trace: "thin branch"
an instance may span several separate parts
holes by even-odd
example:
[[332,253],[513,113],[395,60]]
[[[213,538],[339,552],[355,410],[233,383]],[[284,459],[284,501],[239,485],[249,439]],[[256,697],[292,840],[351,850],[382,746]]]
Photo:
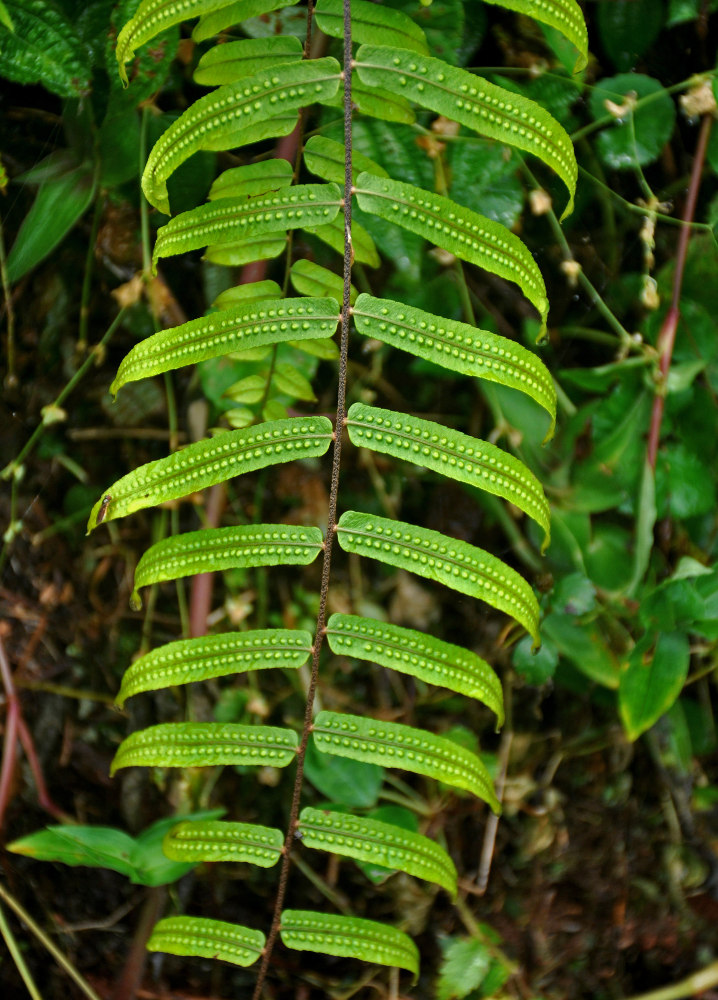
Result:
[[[304,723],[297,754],[297,766],[272,923],[262,957],[253,999],[260,1000],[275,942],[280,929],[281,914],[285,899],[304,776],[304,762],[313,720],[314,700],[318,682],[320,656],[324,639],[333,543],[336,530],[342,434],[345,419],[348,346],[350,314],[351,271],[354,257],[351,236],[352,198],[352,158],[351,23],[350,0],[343,0],[344,24],[344,134],[345,148],[343,297],[341,317],[341,334],[336,415],[327,528],[323,559],[319,605],[313,649],[310,681],[307,693]],[[313,8],[313,0],[309,1],[309,17]]]

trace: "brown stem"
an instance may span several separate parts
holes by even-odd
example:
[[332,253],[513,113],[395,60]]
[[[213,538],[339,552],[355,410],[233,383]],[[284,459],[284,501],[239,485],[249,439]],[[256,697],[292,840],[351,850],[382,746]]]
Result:
[[675,272],[673,281],[671,305],[664,320],[658,337],[657,346],[659,354],[659,381],[653,404],[647,447],[647,460],[650,467],[655,469],[665,402],[665,388],[672,357],[680,314],[680,301],[692,223],[694,216],[713,118],[711,114],[706,114],[703,118],[696,149],[678,243]]
[[[312,656],[311,675],[307,693],[304,723],[297,754],[297,767],[272,922],[263,953],[253,999],[260,1000],[273,949],[280,927],[281,914],[286,894],[292,850],[297,823],[303,781],[305,755],[312,724],[315,694],[318,682],[320,654],[324,639],[333,542],[336,529],[342,434],[346,411],[346,394],[351,278],[353,255],[351,236],[352,196],[352,156],[351,27],[350,0],[343,0],[344,22],[344,131],[345,149],[343,297],[341,317],[341,333],[336,416],[327,529],[323,557],[319,605]],[[314,3],[310,0],[310,14]]]
[[164,906],[166,891],[164,886],[148,887],[130,950],[120,975],[115,984],[112,995],[112,1000],[134,1000],[141,982],[147,959],[146,944]]

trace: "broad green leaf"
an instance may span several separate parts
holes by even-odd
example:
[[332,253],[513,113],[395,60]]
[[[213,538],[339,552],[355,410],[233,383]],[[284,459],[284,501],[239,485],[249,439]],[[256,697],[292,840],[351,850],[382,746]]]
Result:
[[233,83],[262,71],[269,71],[280,64],[300,62],[302,58],[303,48],[299,39],[292,36],[277,36],[265,39],[247,39],[214,46],[203,54],[194,73],[194,81],[200,85],[213,86]]
[[[234,402],[253,405],[259,402],[265,394],[267,382],[265,375],[255,374],[241,379],[228,388],[223,395]],[[264,350],[261,358],[252,357],[248,360],[262,360],[264,356]],[[242,359],[247,361],[246,352],[242,352]]]
[[392,870],[399,870],[442,886],[454,897],[457,890],[457,872],[452,860],[442,847],[427,837],[378,820],[344,813],[307,807],[300,813],[298,832],[305,846],[381,865]]
[[209,821],[188,821],[177,824],[165,835],[162,846],[167,857],[176,861],[189,862],[246,862],[265,868],[273,867],[280,859],[285,836],[280,829],[251,824],[213,820]]
[[195,443],[167,457],[141,466],[115,482],[93,507],[88,523],[88,533],[99,524],[172,499],[177,499],[195,491],[247,472],[299,458],[318,457],[326,452],[332,439],[332,424],[326,417],[299,417],[259,424],[249,428],[227,432],[212,438]]
[[384,780],[384,769],[378,765],[344,758],[334,757],[318,752],[311,740],[307,746],[305,761],[305,775],[309,782],[324,796],[334,803],[353,808],[369,808],[376,805]]
[[291,341],[290,345],[300,351],[310,356],[318,358],[322,360],[335,360],[339,358],[340,354],[339,348],[334,340],[330,339],[311,339],[298,342]]
[[681,632],[664,632],[657,635],[649,634],[636,645],[621,672],[618,693],[620,713],[629,739],[635,740],[669,710],[678,697],[685,682],[690,661],[690,644],[687,636]]
[[[357,263],[366,264],[373,268],[378,268],[381,262],[372,237],[364,227],[355,220],[352,220],[351,230],[354,259]],[[310,230],[311,234],[335,250],[338,254],[343,255],[344,249],[344,224],[343,217],[337,215],[331,222],[323,225],[316,225]],[[306,224],[303,228],[308,229]]]
[[284,767],[294,760],[298,743],[297,734],[292,730],[276,727],[243,725],[231,723],[210,723],[181,722],[159,724],[133,733],[122,742],[111,764],[110,775],[122,768],[134,766],[173,767],[197,767],[223,765],[242,765]]
[[544,330],[549,309],[544,280],[533,257],[522,241],[502,225],[461,206],[447,198],[414,186],[364,172],[357,178],[356,191],[359,207],[363,210],[407,229],[460,258],[516,283],[539,312]]
[[331,337],[337,328],[340,306],[331,298],[278,299],[244,301],[233,307],[158,333],[137,344],[122,361],[110,389],[113,397],[126,383],[199,362],[209,358],[285,342]]
[[134,846],[134,838],[123,831],[111,827],[97,826],[51,826],[6,845],[8,850],[37,860],[52,861],[72,866],[86,866],[110,869],[128,877],[134,875],[134,868],[130,860],[130,855]]
[[[387,91],[377,87],[371,87],[362,83],[355,71],[352,75],[352,103],[355,109],[363,115],[385,121],[412,125],[416,120],[416,115],[410,103],[401,95]],[[325,102],[329,106],[339,108],[343,107],[343,96],[341,92]]]
[[416,946],[406,934],[392,926],[361,918],[294,910],[284,910],[281,915],[280,936],[285,946],[295,950],[316,952],[326,955],[354,958],[373,963],[406,969],[418,976],[419,958]]
[[490,138],[495,139],[533,154],[555,170],[569,190],[569,201],[562,218],[572,211],[577,175],[577,164],[571,140],[561,125],[538,104],[520,95],[515,94],[459,68],[448,65],[441,60],[417,53],[372,44],[363,46],[358,50],[355,65],[363,83],[401,94],[408,99]]
[[163,918],[155,925],[147,945],[147,950],[182,956],[191,956],[218,959],[240,966],[251,966],[261,955],[266,940],[264,934],[257,930],[218,920],[185,916]]
[[208,246],[202,259],[217,265],[239,267],[257,261],[262,261],[277,258],[287,249],[287,234],[283,232],[276,235],[269,234],[218,246]]
[[337,92],[340,81],[340,67],[336,60],[330,57],[277,67],[218,89],[196,101],[164,132],[151,151],[142,177],[142,188],[149,202],[168,215],[170,210],[166,182],[180,164],[200,149],[222,150],[238,146],[237,132],[246,128],[331,97]]
[[[492,962],[491,952],[486,942],[475,938],[450,938],[442,944],[443,956],[436,988],[436,1000],[462,1000],[478,988],[485,979]],[[483,991],[480,995],[485,996],[491,995]],[[504,0],[495,0],[496,3]]]
[[273,377],[273,383],[279,391],[284,393],[295,399],[306,401],[316,401],[316,397],[309,381],[292,363],[282,362],[275,365]]
[[527,630],[537,646],[539,641],[538,630],[539,607],[533,591],[519,574],[494,556],[466,542],[454,539],[432,530],[398,521],[361,513],[348,511],[343,514],[337,526],[339,544],[344,550],[366,556],[433,580],[462,593],[484,600],[492,606],[509,614]]
[[371,619],[337,613],[331,616],[325,629],[331,651],[336,654],[366,660],[477,699],[493,710],[497,716],[497,726],[502,726],[504,719],[503,695],[500,681],[493,669],[475,653],[418,631]]
[[51,253],[90,206],[95,192],[95,177],[91,166],[85,164],[61,176],[48,180],[39,188],[33,204],[23,222],[7,258],[7,276],[10,283],[16,282]]
[[262,16],[276,10],[296,4],[298,0],[235,0],[231,2],[224,0],[221,6],[203,15],[194,30],[192,36],[193,40],[197,43],[204,41],[221,32],[226,28],[239,24],[246,20]]
[[[531,17],[558,30],[575,46],[579,53],[574,71],[578,72],[586,67],[588,59],[588,37],[584,17],[577,0],[486,0],[486,2],[493,3]],[[604,8],[617,6],[623,0],[610,0],[609,4],[599,4],[599,19]],[[652,4],[654,0],[647,0]]]
[[516,226],[524,207],[524,188],[518,175],[519,159],[518,153],[507,157],[505,147],[487,140],[478,142],[473,136],[469,138],[461,137],[451,143],[446,155],[450,186],[447,194],[458,203],[478,212],[510,229]]
[[[596,147],[600,157],[606,166],[619,170],[635,169],[637,165],[646,165],[656,160],[671,137],[675,125],[676,113],[673,100],[659,81],[643,74],[628,73],[602,80],[592,90],[589,100],[589,107],[594,120],[612,119],[612,123],[599,134],[596,140]],[[634,106],[639,98],[642,104]]]
[[208,197],[209,201],[227,197],[233,198],[254,197],[291,186],[293,175],[293,166],[286,159],[269,159],[257,163],[228,169],[218,176],[212,185]]
[[313,232],[325,228],[335,220],[339,212],[341,196],[339,188],[333,184],[311,185],[295,185],[285,190],[247,199],[220,199],[179,215],[159,229],[153,253],[153,267],[159,258],[171,256],[203,247],[221,245],[289,229],[308,228]]
[[462,374],[474,376],[519,390],[534,399],[550,414],[551,422],[547,438],[554,432],[556,409],[556,392],[550,373],[537,356],[519,344],[502,337],[457,321],[447,319],[391,300],[375,298],[367,294],[360,294],[353,308],[354,325],[360,334],[375,339]]
[[561,655],[565,657],[582,673],[596,683],[613,690],[619,687],[619,664],[605,636],[594,623],[579,623],[573,616],[554,612],[545,617],[541,625],[542,636],[550,640]]
[[261,281],[244,283],[227,289],[219,294],[212,304],[213,308],[219,310],[230,309],[242,303],[258,302],[264,300],[281,298],[281,288],[274,280],[263,280]]
[[[290,274],[292,285],[302,295],[323,297],[327,296],[341,302],[343,297],[343,281],[341,277],[328,269],[309,260],[302,258],[293,263]],[[358,294],[356,288],[351,284],[350,297],[350,303],[354,303]]]
[[[313,173],[327,181],[336,183],[343,188],[345,177],[345,155],[344,146],[337,141],[316,135],[311,137],[307,142],[304,148],[304,161],[307,168]],[[354,183],[360,173],[366,171],[384,177],[389,176],[385,169],[363,154],[352,150],[352,176]]]
[[91,90],[91,68],[88,53],[78,37],[75,27],[56,4],[45,0],[7,0],[5,11],[7,19],[0,18],[0,76],[21,84],[40,84],[53,93],[66,98],[85,98]]
[[322,711],[315,717],[312,733],[316,748],[324,753],[406,770],[442,781],[451,786],[467,790],[488,803],[494,812],[500,813],[500,806],[494,792],[490,776],[483,763],[477,755],[450,739],[432,734],[423,730],[397,723],[379,721],[369,718],[326,711]]
[[661,29],[665,15],[664,4],[649,0],[611,0],[611,3],[601,3],[597,6],[596,15],[598,33],[603,49],[619,71],[625,72],[633,68],[641,56],[649,50]]
[[14,32],[14,24],[5,5],[5,3],[0,0],[0,24],[4,25],[10,32]]
[[[351,0],[351,24],[352,42],[360,44],[369,42],[380,45],[387,45],[427,54],[429,50],[423,30],[407,15],[400,11],[368,2],[368,0]],[[318,27],[326,34],[339,39],[344,38],[343,19],[343,0],[318,0],[315,15]]]
[[227,0],[142,0],[131,20],[126,23],[119,34],[116,47],[116,55],[120,77],[127,87],[128,81],[125,64],[133,59],[136,50],[150,40],[168,28],[191,18],[197,17],[227,4]]
[[139,589],[151,584],[205,572],[235,568],[286,565],[306,565],[311,563],[323,548],[323,538],[319,528],[277,524],[253,524],[225,528],[207,529],[171,536],[152,546],[141,558],[136,566],[131,604],[136,609],[140,607]]
[[534,519],[545,532],[544,549],[550,540],[550,510],[540,483],[521,461],[494,445],[433,422],[397,412],[356,403],[350,407],[345,421],[350,439],[356,446],[391,455],[504,498]]
[[547,637],[542,626],[542,644],[540,649],[533,650],[530,638],[525,636],[513,647],[511,663],[518,675],[531,685],[540,686],[546,683],[554,676],[558,663],[558,650]]
[[157,648],[133,662],[124,674],[116,702],[122,708],[127,699],[139,693],[194,682],[261,669],[298,669],[307,659],[311,651],[312,638],[309,632],[283,629],[270,629],[205,636],[173,642]]

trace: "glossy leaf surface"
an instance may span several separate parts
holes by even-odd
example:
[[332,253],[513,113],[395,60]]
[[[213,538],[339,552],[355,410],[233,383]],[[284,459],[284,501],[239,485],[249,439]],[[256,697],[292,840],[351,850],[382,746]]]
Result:
[[109,391],[114,395],[127,383],[226,354],[284,342],[332,337],[336,329],[339,315],[339,304],[331,298],[278,299],[251,301],[154,334],[135,346],[122,361]]
[[543,278],[530,252],[520,239],[500,224],[458,205],[450,199],[402,182],[376,176],[366,172],[359,175],[356,186],[358,204],[362,210],[378,216],[418,235],[456,256],[517,284],[539,313],[544,327],[549,309]]
[[155,925],[147,945],[149,951],[178,955],[220,959],[239,966],[251,966],[260,956],[266,940],[264,934],[257,930],[218,920],[185,916],[163,918]]
[[142,187],[148,201],[165,214],[169,214],[169,200],[166,183],[177,167],[200,149],[229,149],[238,145],[236,132],[244,128],[334,96],[338,92],[340,68],[335,59],[327,58],[280,66],[219,88],[196,101],[164,132],[151,151],[142,178]]
[[341,548],[433,580],[460,592],[483,600],[510,615],[525,628],[538,645],[538,604],[532,589],[521,576],[494,556],[466,542],[451,538],[436,531],[390,519],[356,512],[345,512],[338,522],[338,540]]
[[414,102],[486,136],[533,154],[555,170],[569,189],[569,201],[563,216],[572,212],[577,175],[577,164],[571,140],[561,125],[538,104],[457,67],[451,66],[441,60],[409,51],[373,45],[362,45],[356,56],[356,66],[360,77],[365,84],[397,92]]
[[427,420],[355,402],[349,409],[346,420],[350,440],[356,445],[413,463],[506,499],[534,519],[544,529],[546,545],[550,537],[550,515],[549,506],[539,482],[523,463],[508,453],[489,443]]
[[159,230],[153,253],[153,264],[159,259],[202,247],[219,245],[283,230],[326,226],[334,221],[340,209],[340,190],[335,184],[319,185],[295,185],[285,190],[249,199],[235,199],[223,198],[179,215]]
[[92,509],[88,523],[88,532],[93,530],[98,524],[168,500],[179,498],[199,489],[221,482],[240,474],[299,458],[316,457],[326,453],[332,438],[332,424],[326,417],[302,417],[268,422],[243,429],[224,433],[214,438],[197,442],[167,457],[141,466],[114,483]]
[[184,862],[245,862],[266,868],[272,867],[280,860],[284,839],[282,831],[278,829],[259,825],[216,820],[212,820],[179,822],[168,832],[163,841],[163,852],[171,859]]
[[128,698],[142,692],[261,669],[298,669],[307,659],[311,651],[312,635],[304,631],[284,629],[268,629],[205,636],[168,643],[135,660],[125,672],[116,702],[121,708]]
[[131,602],[133,607],[140,608],[139,589],[150,584],[179,578],[198,573],[234,568],[247,568],[282,565],[306,565],[312,562],[323,548],[323,537],[319,528],[277,524],[251,524],[225,528],[207,529],[171,536],[154,545],[141,557],[135,570],[134,587]]
[[489,774],[478,756],[452,740],[406,725],[390,722],[382,722],[369,718],[326,711],[322,711],[315,718],[312,733],[317,749],[325,753],[390,767],[395,767],[440,780],[451,786],[467,790],[488,803],[495,812],[501,812]]
[[353,316],[356,330],[368,338],[376,339],[448,369],[487,380],[521,391],[532,398],[547,411],[551,418],[548,437],[552,435],[556,413],[556,393],[551,375],[538,357],[519,344],[497,335],[454,320],[449,320],[398,302],[361,294],[354,305]]
[[418,975],[419,956],[416,946],[408,936],[394,927],[361,918],[294,910],[286,910],[281,913],[280,936],[285,946],[294,950],[318,952],[327,955],[355,958],[368,962],[406,969]]
[[430,838],[375,819],[338,812],[307,807],[300,813],[298,829],[304,846],[334,853],[401,871],[440,885],[452,895],[456,895],[457,876],[455,866],[444,849]]
[[196,83],[207,86],[213,86],[229,84],[282,64],[300,62],[303,50],[300,40],[293,36],[277,36],[264,39],[246,39],[230,42],[213,47],[203,54],[194,73],[194,79]]
[[294,760],[298,743],[298,736],[293,730],[275,727],[221,723],[180,722],[159,724],[133,733],[122,742],[111,764],[111,774],[122,768],[131,766],[172,767],[201,767],[221,765],[242,765],[284,767]]
[[497,726],[502,725],[504,720],[503,694],[500,681],[493,669],[475,653],[421,632],[388,623],[357,616],[337,613],[331,616],[326,627],[328,643],[333,653],[373,662],[481,701],[497,714]]
[[629,739],[633,741],[652,726],[673,704],[682,690],[687,676],[690,660],[690,644],[687,636],[680,632],[664,632],[656,636],[650,634],[637,643],[621,672],[618,691],[619,709]]

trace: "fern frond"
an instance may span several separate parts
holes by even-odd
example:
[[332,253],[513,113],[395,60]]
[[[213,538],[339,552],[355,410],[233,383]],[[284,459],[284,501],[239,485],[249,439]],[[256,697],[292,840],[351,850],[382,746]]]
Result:
[[[457,872],[452,860],[442,847],[427,837],[378,820],[339,812],[306,807],[301,812],[297,830],[304,846],[338,854],[403,872],[440,885],[454,898],[457,891]],[[187,823],[173,828],[174,832]],[[188,858],[180,858],[177,860],[195,860]]]
[[170,211],[166,182],[178,167],[194,153],[200,150],[222,150],[239,146],[238,131],[289,112],[297,112],[300,108],[319,100],[330,99],[336,94],[340,81],[340,66],[335,59],[327,57],[277,67],[229,85],[223,86],[201,98],[189,108],[164,132],[151,151],[142,178],[142,187],[148,201],[167,215]]
[[287,248],[287,235],[285,231],[275,234],[271,233],[217,246],[208,246],[202,259],[214,264],[232,267],[240,267],[255,262],[273,259],[279,257]]
[[544,281],[536,262],[523,242],[504,226],[459,205],[447,197],[429,192],[412,185],[364,172],[357,179],[355,191],[361,209],[413,232],[459,258],[516,283],[541,315],[542,329],[545,329],[548,306]]
[[[339,301],[342,297],[342,279],[337,275],[324,267],[306,259],[298,259],[292,266],[290,273],[291,282],[297,292],[301,295],[321,297],[329,297]],[[357,289],[351,284],[350,289],[350,301],[352,305],[356,300],[358,293]]]
[[243,862],[266,868],[273,867],[280,859],[284,841],[284,837],[281,830],[260,825],[235,822],[206,820],[202,821],[187,821],[176,824],[164,837],[162,845],[163,853],[171,860],[202,863],[231,862]]
[[418,976],[419,957],[417,947],[406,934],[394,927],[362,918],[295,910],[284,910],[281,915],[280,936],[285,946],[294,950],[317,952],[327,955],[355,958],[368,962],[405,969]]
[[588,36],[585,21],[577,0],[486,0],[486,1],[531,17],[558,30],[577,48],[579,53],[574,72],[578,72],[586,67],[588,60]]
[[345,512],[337,524],[337,535],[340,546],[347,551],[372,558],[391,566],[409,571],[443,584],[459,592],[483,600],[492,606],[509,614],[527,630],[537,646],[539,641],[538,628],[539,609],[535,595],[526,581],[515,571],[494,556],[466,542],[448,537],[436,531],[398,521],[357,512]]
[[407,770],[413,773],[437,779],[447,784],[470,792],[487,803],[496,814],[500,813],[501,809],[486,767],[477,755],[449,739],[407,725],[322,710],[313,721],[312,734],[317,750],[330,755]]
[[497,728],[504,724],[503,694],[500,681],[493,669],[476,654],[458,646],[414,630],[358,616],[336,613],[331,616],[325,628],[330,649],[336,654],[374,662],[383,666],[476,699],[487,705],[497,716]]
[[405,50],[371,44],[362,46],[357,52],[355,64],[362,83],[399,93],[414,102],[471,129],[480,134],[533,154],[553,169],[565,184],[569,193],[569,201],[562,218],[572,211],[578,171],[572,143],[564,128],[536,102],[507,90],[441,60]]
[[277,36],[260,39],[245,39],[213,47],[202,55],[193,76],[195,82],[201,85],[214,86],[230,84],[283,64],[300,62],[302,58],[303,48],[298,38],[294,36]]
[[550,509],[540,483],[522,462],[494,445],[427,420],[355,402],[349,409],[346,420],[350,440],[356,445],[413,463],[506,499],[535,520],[544,529],[546,546],[550,539]]
[[179,215],[159,229],[153,253],[153,266],[161,258],[208,246],[215,246],[270,233],[275,236],[278,230],[321,227],[334,222],[339,212],[341,201],[340,189],[334,184],[295,185],[288,189],[249,199],[236,199],[222,198]]
[[155,583],[167,581],[203,572],[236,568],[285,565],[308,565],[317,557],[324,545],[322,534],[319,528],[276,524],[253,524],[226,528],[207,529],[171,536],[152,546],[139,560],[135,572],[131,604],[136,610],[141,607],[139,588]]
[[275,281],[268,279],[260,281],[241,284],[227,289],[219,294],[212,304],[213,309],[222,310],[232,308],[242,303],[257,302],[281,297],[281,288]]
[[297,669],[305,663],[312,649],[312,635],[306,631],[282,629],[267,629],[205,636],[172,642],[155,649],[133,662],[124,674],[116,703],[121,709],[129,698],[139,693],[262,669]]
[[339,320],[339,305],[332,298],[312,298],[280,299],[244,302],[232,308],[158,332],[135,346],[122,361],[110,389],[113,396],[127,383],[226,354],[291,341],[299,342],[305,340],[332,337]]
[[162,919],[155,926],[147,945],[149,951],[176,955],[220,959],[239,966],[250,966],[259,958],[266,942],[264,934],[257,930],[218,920],[185,916],[175,916]]
[[[425,33],[409,16],[401,11],[386,7],[382,7],[367,0],[351,0],[352,42],[360,44],[367,42],[379,45],[393,46],[425,54],[429,52]],[[327,35],[342,39],[344,30],[342,0],[317,0],[315,14],[318,27]]]
[[204,41],[221,32],[225,29],[241,23],[246,20],[264,15],[276,10],[295,5],[299,0],[235,0],[231,2],[224,1],[223,5],[205,14],[201,17],[192,34],[193,41],[197,43]]
[[[373,239],[366,229],[356,220],[352,220],[351,228],[352,244],[355,261],[377,269],[380,265],[381,261]],[[339,254],[343,254],[344,232],[344,224],[342,218],[338,216],[333,220],[325,224],[314,226],[311,231],[312,235],[328,245]]]
[[134,766],[181,767],[203,767],[221,765],[240,765],[285,767],[294,760],[298,744],[297,734],[292,730],[278,727],[245,725],[230,723],[177,722],[159,724],[133,733],[120,744],[110,767],[110,775],[122,768]]
[[516,389],[531,397],[545,409],[552,419],[546,438],[552,437],[556,416],[556,391],[550,374],[539,358],[521,345],[497,335],[454,320],[449,320],[401,303],[362,294],[356,300],[353,310],[354,323],[358,332],[369,338],[378,340],[448,369]]
[[[345,178],[344,169],[344,149],[341,144],[331,139],[317,135],[310,138],[304,146],[304,162],[307,169],[324,180],[343,186]],[[357,151],[353,151],[352,160],[352,178],[355,183],[359,174],[365,171],[384,177],[389,176],[385,169],[370,158]]]
[[256,163],[228,169],[222,172],[213,183],[207,196],[210,201],[228,197],[233,198],[254,197],[291,186],[293,178],[293,167],[287,160],[273,158]]

